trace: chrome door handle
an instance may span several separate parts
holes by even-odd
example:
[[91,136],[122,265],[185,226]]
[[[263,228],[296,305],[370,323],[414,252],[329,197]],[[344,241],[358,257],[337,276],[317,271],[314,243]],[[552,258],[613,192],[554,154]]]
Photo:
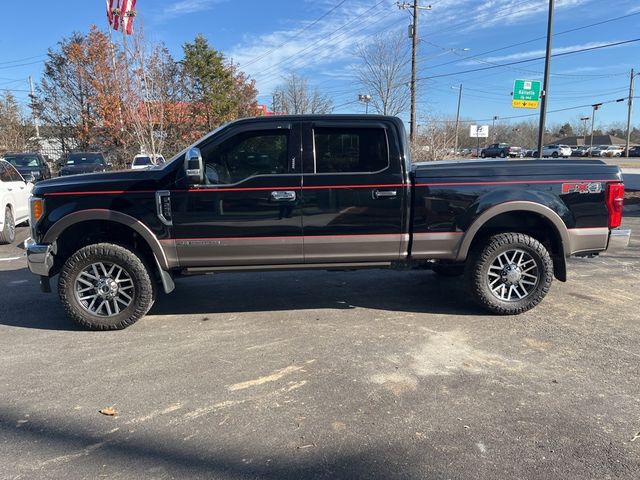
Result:
[[397,197],[397,191],[395,190],[375,190],[374,189],[373,194],[374,199],[385,198],[393,198]]
[[271,199],[274,201],[294,201],[296,198],[296,192],[294,191],[272,191],[271,194]]

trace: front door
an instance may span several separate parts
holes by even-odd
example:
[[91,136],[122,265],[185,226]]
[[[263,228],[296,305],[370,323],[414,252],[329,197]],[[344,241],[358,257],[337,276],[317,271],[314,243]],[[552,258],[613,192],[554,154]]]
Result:
[[303,263],[300,159],[300,136],[298,124],[289,122],[265,122],[258,124],[237,124],[204,141],[199,145],[205,166],[205,184],[172,191],[173,228],[177,251],[181,267],[241,266]]
[[403,230],[406,220],[405,216],[407,196],[401,163],[400,147],[391,140],[397,136],[389,133],[387,124],[375,121],[353,123],[346,119],[341,121],[305,123],[303,130],[304,145],[303,174],[303,218],[305,263],[344,262],[385,262],[399,260],[402,247],[409,238]]

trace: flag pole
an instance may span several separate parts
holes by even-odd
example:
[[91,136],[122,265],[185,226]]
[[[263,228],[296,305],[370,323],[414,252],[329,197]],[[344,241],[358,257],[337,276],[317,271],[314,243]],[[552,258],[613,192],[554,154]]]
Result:
[[[117,65],[115,55],[115,46],[113,42],[112,25],[110,21],[110,17],[108,15],[108,24],[109,38],[111,58],[112,62],[113,74],[116,85],[120,85],[119,78],[118,80]],[[124,130],[124,125],[122,109],[122,99],[120,95],[118,95],[118,109],[120,126],[122,133]],[[112,16],[113,14],[109,0],[104,0],[106,1],[107,13],[111,12]],[[119,88],[117,92],[120,92]]]

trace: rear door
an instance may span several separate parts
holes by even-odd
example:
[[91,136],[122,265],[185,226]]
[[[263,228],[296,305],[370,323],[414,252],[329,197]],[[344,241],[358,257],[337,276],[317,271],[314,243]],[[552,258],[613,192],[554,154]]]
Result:
[[303,263],[301,195],[300,139],[299,124],[290,122],[263,122],[233,126],[199,145],[204,160],[206,184],[172,192],[173,228],[180,265],[185,267],[233,266],[290,264]]
[[5,163],[5,171],[3,176],[5,187],[9,192],[13,198],[14,215],[16,223],[19,223],[27,219],[29,215],[29,202],[30,190],[19,172],[10,163]]
[[382,262],[398,260],[403,247],[408,240],[408,236],[403,231],[406,196],[400,150],[396,140],[397,136],[386,123],[374,120],[353,122],[346,119],[327,122],[308,122],[303,125],[303,203],[304,257],[306,263],[345,262]]

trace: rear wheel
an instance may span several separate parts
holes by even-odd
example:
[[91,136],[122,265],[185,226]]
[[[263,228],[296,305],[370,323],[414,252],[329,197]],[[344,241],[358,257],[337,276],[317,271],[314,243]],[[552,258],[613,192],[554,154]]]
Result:
[[486,156],[485,152],[481,152],[481,155],[480,153],[481,158],[486,158]]
[[501,151],[500,154],[500,158],[505,158],[506,156],[505,152],[503,151]]
[[88,245],[82,248],[69,258],[60,272],[58,288],[60,298],[68,315],[82,326],[98,330],[111,330],[122,329],[134,323],[145,315],[150,309],[155,298],[155,286],[147,268],[139,257],[123,246],[106,243]]
[[553,279],[553,262],[546,248],[538,241],[530,236],[518,233],[504,233],[490,237],[485,245],[480,246],[472,251],[468,260],[465,272],[466,283],[474,299],[484,308],[498,314],[517,314],[525,312],[536,306],[546,296]]
[[4,213],[4,226],[2,231],[0,231],[0,244],[11,244],[15,239],[15,222],[11,208],[7,206]]
[[551,156],[553,157],[551,158],[558,158],[558,152],[556,152],[554,151]]

